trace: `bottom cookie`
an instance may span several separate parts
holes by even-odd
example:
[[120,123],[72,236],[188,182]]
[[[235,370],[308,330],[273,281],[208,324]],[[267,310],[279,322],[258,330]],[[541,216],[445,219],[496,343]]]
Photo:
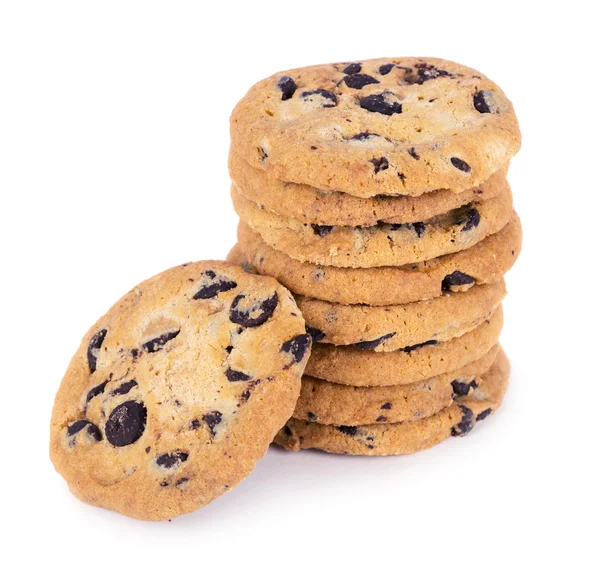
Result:
[[408,454],[429,448],[452,436],[462,436],[467,434],[477,422],[482,421],[500,406],[508,385],[510,365],[505,353],[501,350],[489,371],[482,376],[480,386],[466,397],[459,397],[449,406],[427,418],[415,421],[388,424],[384,423],[359,426],[344,426],[324,425],[292,418],[276,436],[274,442],[289,450],[295,451],[312,448],[334,453],[357,455],[385,455]]

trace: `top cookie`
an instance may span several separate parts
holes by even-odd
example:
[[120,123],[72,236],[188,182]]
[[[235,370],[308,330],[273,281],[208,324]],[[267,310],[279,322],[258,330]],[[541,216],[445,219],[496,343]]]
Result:
[[313,66],[278,73],[256,84],[236,106],[231,117],[232,148],[250,165],[264,170],[280,180],[307,184],[319,189],[341,191],[360,197],[397,194],[416,196],[437,189],[447,189],[458,192],[477,186],[503,167],[520,148],[520,132],[512,104],[498,86],[478,72],[457,63],[434,58],[407,57]]
[[142,519],[164,520],[197,509],[234,486],[250,472],[284,422],[292,414],[300,389],[300,379],[312,344],[300,313],[289,292],[272,278],[247,274],[242,268],[220,261],[206,261],[178,266],[145,281],[123,297],[88,331],[70,364],[56,396],[51,423],[51,458],[57,470],[64,476],[74,494],[84,501]]

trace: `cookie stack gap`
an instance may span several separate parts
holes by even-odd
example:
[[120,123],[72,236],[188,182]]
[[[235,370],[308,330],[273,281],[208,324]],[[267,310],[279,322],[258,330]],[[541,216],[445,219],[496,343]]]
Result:
[[509,363],[498,343],[503,319],[501,303],[505,293],[504,275],[517,259],[521,245],[521,228],[507,180],[508,165],[520,146],[520,132],[512,104],[497,85],[477,71],[449,61],[430,58],[395,58],[314,66],[279,73],[256,84],[238,104],[231,117],[231,147],[229,159],[232,201],[239,216],[238,243],[228,258],[249,270],[275,277],[293,292],[314,342],[295,412],[274,440],[288,449],[315,448],[337,453],[379,455],[411,453],[431,446],[452,435],[461,436],[499,407],[508,384]]

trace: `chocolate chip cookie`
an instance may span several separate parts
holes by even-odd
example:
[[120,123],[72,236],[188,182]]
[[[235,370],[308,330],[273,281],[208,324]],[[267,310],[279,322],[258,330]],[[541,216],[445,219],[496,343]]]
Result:
[[163,520],[195,510],[232,488],[249,474],[281,426],[291,415],[300,390],[300,379],[312,345],[302,317],[290,293],[273,279],[248,274],[237,266],[220,261],[205,261],[178,266],[147,280],[125,295],[88,331],[67,370],[56,397],[52,415],[50,455],[57,470],[65,478],[72,492],[81,500],[140,519]]

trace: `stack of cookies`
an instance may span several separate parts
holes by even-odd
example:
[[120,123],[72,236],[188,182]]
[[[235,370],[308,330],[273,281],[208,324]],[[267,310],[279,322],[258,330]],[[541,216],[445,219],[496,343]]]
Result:
[[287,449],[315,448],[337,453],[379,455],[411,453],[431,446],[451,436],[462,436],[499,407],[508,384],[509,364],[498,343],[503,321],[501,303],[506,291],[503,277],[517,259],[521,244],[521,229],[506,176],[509,163],[520,147],[520,132],[512,105],[497,85],[478,72],[459,64],[439,59],[399,58],[308,67],[280,73],[256,84],[237,105],[231,117],[230,168],[233,204],[239,216],[238,241],[229,258],[251,270],[274,277],[293,292],[314,342],[294,414],[274,440]]

